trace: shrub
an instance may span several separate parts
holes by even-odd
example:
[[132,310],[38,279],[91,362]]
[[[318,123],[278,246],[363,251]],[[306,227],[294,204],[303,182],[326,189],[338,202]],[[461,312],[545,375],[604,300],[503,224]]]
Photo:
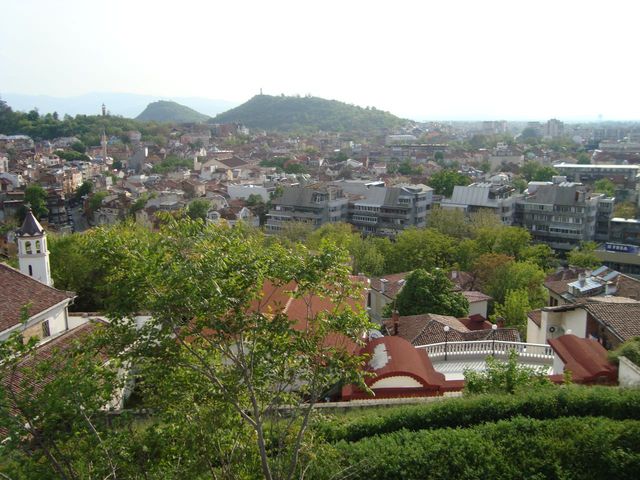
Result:
[[613,351],[608,353],[611,360],[617,363],[620,356],[624,356],[631,361],[640,367],[640,337],[636,336],[626,341]]
[[538,419],[550,419],[568,416],[583,417],[600,416],[618,420],[638,418],[638,410],[640,406],[640,389],[621,389],[610,387],[591,387],[570,386],[521,393],[514,395],[479,395],[465,398],[445,400],[435,403],[377,410],[373,412],[363,410],[362,415],[350,420],[337,415],[329,419],[320,419],[313,427],[331,443],[341,440],[354,441],[379,434],[384,434],[404,429],[413,431],[425,429],[468,427],[482,423],[522,416]]
[[634,420],[617,421],[601,418],[564,418],[549,420],[538,420],[519,417],[464,429],[425,430],[417,432],[402,430],[385,435],[376,436],[353,443],[342,441],[335,445],[328,445],[319,454],[307,477],[316,479],[349,477],[355,479],[417,479],[421,478],[440,479],[537,479],[553,478],[590,479],[635,479],[640,468],[640,421]]

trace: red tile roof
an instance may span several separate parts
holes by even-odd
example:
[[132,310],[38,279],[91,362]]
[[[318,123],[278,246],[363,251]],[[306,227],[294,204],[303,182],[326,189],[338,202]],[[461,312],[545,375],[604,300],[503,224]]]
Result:
[[[98,320],[91,320],[87,322],[41,343],[36,348],[32,354],[26,357],[19,362],[16,369],[11,372],[8,377],[0,378],[0,385],[6,389],[10,389],[18,396],[26,387],[31,394],[39,392],[42,388],[54,379],[56,374],[55,368],[47,371],[46,376],[37,378],[30,376],[25,376],[25,372],[29,371],[40,363],[52,357],[55,352],[65,352],[81,341],[97,329],[99,325],[104,325],[105,322]],[[0,437],[7,432],[0,430]],[[106,361],[106,356],[101,360]]]
[[549,343],[565,365],[563,369],[571,371],[573,381],[577,383],[615,383],[617,379],[617,371],[616,366],[609,362],[606,349],[595,340],[582,338],[569,334],[553,339],[549,339]]
[[62,291],[48,286],[0,262],[0,332],[7,330],[21,322],[21,310],[29,304],[28,313],[29,317],[36,315],[64,301],[69,301],[76,295],[72,292]]
[[[418,350],[403,338],[388,336],[372,340],[360,350],[360,355],[364,355],[369,359],[364,369],[374,375],[366,377],[365,382],[374,392],[375,396],[379,398],[392,397],[438,395],[442,392],[446,384],[445,376],[435,370],[424,349]],[[410,377],[421,385],[420,387],[413,386],[389,388],[376,388],[376,383],[383,379],[393,377]],[[343,388],[342,397],[344,401],[359,398],[372,398],[354,385],[348,385]]]
[[[474,341],[495,339],[501,341],[511,341],[520,342],[520,336],[516,328],[499,328],[494,332],[491,328],[483,329],[469,329],[463,321],[451,316],[431,314],[422,314],[410,316],[400,316],[397,335],[407,340],[416,346],[452,341]],[[393,334],[395,329],[391,319],[384,321],[388,331]],[[444,326],[449,326],[449,332],[445,333]]]

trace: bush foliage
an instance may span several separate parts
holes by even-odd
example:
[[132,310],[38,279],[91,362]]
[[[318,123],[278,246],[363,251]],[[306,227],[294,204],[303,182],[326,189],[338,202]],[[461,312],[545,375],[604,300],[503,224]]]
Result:
[[569,416],[578,417],[600,416],[617,420],[638,418],[638,409],[640,405],[640,390],[614,388],[610,387],[589,387],[570,386],[523,392],[515,395],[479,395],[457,399],[453,399],[429,404],[408,406],[373,412],[367,411],[362,415],[349,420],[342,416],[337,416],[317,422],[315,428],[327,441],[334,442],[342,440],[355,441],[375,435],[386,434],[404,429],[413,430],[466,427],[488,422],[522,416],[539,419],[551,419]]
[[640,421],[634,420],[617,421],[603,418],[564,418],[541,420],[518,417],[465,429],[424,430],[418,431],[399,430],[390,434],[370,437],[354,443],[343,441],[327,447],[319,454],[320,458],[309,473],[309,478],[390,479],[536,479],[558,478],[565,479],[635,479],[640,468]]

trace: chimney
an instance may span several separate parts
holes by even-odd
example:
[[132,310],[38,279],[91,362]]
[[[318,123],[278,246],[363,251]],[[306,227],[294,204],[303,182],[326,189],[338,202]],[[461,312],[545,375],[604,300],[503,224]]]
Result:
[[497,318],[496,319],[496,324],[498,328],[503,328],[505,327],[505,323],[504,318],[500,317],[499,317]]
[[580,273],[579,276],[579,283],[581,287],[584,287],[586,282],[586,278],[584,273]]
[[399,329],[399,313],[398,311],[394,309],[392,313],[393,331],[393,335],[398,335]]
[[388,280],[384,278],[381,278],[380,281],[380,291],[381,293],[385,293],[386,287],[387,282],[388,284]]

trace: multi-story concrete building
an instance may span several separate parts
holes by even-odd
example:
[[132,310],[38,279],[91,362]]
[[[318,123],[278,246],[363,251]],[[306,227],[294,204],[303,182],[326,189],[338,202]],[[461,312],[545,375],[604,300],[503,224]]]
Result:
[[640,246],[640,220],[635,219],[615,218],[611,218],[609,224],[609,231],[608,240],[611,242],[630,245]]
[[615,184],[617,180],[633,188],[637,181],[640,171],[640,165],[619,165],[597,164],[572,164],[563,162],[552,166],[561,174],[566,177],[568,181],[577,182],[590,183],[605,178],[613,180]]
[[564,134],[564,124],[562,121],[555,119],[551,119],[544,125],[544,134],[546,137],[555,138],[562,137]]
[[418,184],[416,185],[400,185],[392,187],[387,187],[379,185],[364,189],[361,193],[351,193],[348,208],[348,221],[360,231],[366,234],[385,236],[394,236],[400,231],[410,227],[425,227],[427,214],[432,204],[433,189],[425,185]]
[[381,182],[343,181],[325,185],[299,186],[285,187],[282,196],[272,201],[274,208],[267,213],[266,233],[276,233],[288,222],[305,222],[316,228],[326,223],[344,221],[352,224],[364,234],[386,236],[394,236],[400,231],[410,227],[425,227],[427,214],[431,207],[433,189],[424,185],[402,185],[387,187]]
[[285,187],[281,196],[272,200],[273,207],[267,215],[266,233],[276,233],[281,230],[286,223],[293,222],[299,222],[308,224],[315,228],[327,223],[346,221],[347,217],[348,200],[342,189],[336,186],[315,184],[307,186],[293,186]]
[[441,202],[441,208],[455,208],[464,210],[467,214],[483,209],[488,209],[493,211],[501,220],[505,225],[512,225],[514,220],[515,206],[516,201],[520,196],[515,194],[515,190],[512,186],[505,184],[501,184],[486,182],[481,183],[476,183],[466,186],[455,186],[451,199],[446,199]]
[[605,196],[601,194],[589,194],[581,183],[565,182],[555,183],[547,182],[530,182],[529,187],[524,196],[516,202],[516,224],[526,228],[531,234],[534,241],[545,243],[556,250],[569,250],[578,246],[581,242],[594,240],[596,231],[596,220],[599,201]]

